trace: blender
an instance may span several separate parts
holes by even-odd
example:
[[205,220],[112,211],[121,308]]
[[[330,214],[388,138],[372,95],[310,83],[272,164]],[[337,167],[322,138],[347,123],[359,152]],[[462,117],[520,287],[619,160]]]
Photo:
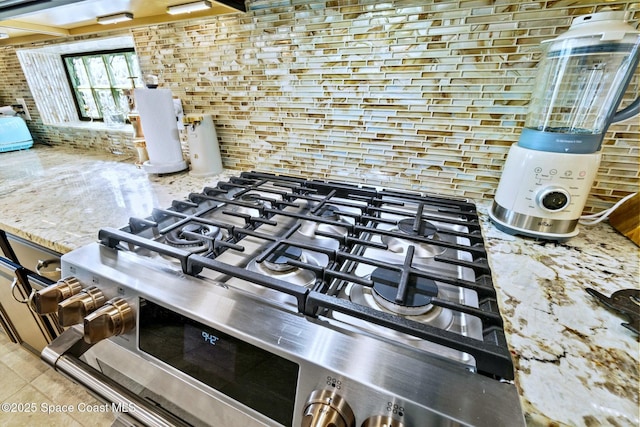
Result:
[[508,233],[543,239],[562,241],[579,234],[577,226],[600,163],[602,141],[610,124],[633,117],[640,112],[640,97],[622,111],[616,111],[633,76],[639,60],[640,33],[624,20],[625,13],[609,11],[580,16],[574,19],[568,31],[554,39],[545,41],[544,56],[540,64],[525,124],[518,141],[510,148],[489,214],[490,218],[499,229]]

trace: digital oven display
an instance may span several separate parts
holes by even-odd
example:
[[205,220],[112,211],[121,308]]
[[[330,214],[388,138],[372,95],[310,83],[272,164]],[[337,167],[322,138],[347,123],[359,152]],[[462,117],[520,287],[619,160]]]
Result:
[[140,303],[139,346],[141,350],[151,355],[243,404],[286,426],[292,425],[297,380],[299,368],[297,364],[224,333],[183,316],[150,301],[141,299]]

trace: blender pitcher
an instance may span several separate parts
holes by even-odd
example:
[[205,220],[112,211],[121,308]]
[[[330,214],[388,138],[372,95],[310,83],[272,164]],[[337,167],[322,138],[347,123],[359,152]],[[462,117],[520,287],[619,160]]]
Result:
[[615,19],[621,12],[605,12],[576,18],[568,32],[553,40],[545,42],[547,46],[546,54],[541,63],[535,85],[531,103],[519,144],[527,148],[557,152],[590,153],[598,151],[605,133],[610,124],[637,114],[640,103],[640,98],[620,113],[615,113],[638,63],[638,49],[640,41],[637,31],[624,22]]
[[640,97],[622,111],[616,111],[635,72],[640,56],[640,32],[624,21],[624,12],[602,12],[577,17],[567,32],[554,39],[543,42],[546,46],[545,55],[540,64],[525,125],[518,141],[510,149],[489,215],[498,228],[509,233],[553,240],[564,240],[578,234],[577,225],[600,163],[600,148],[606,132],[611,123],[632,117],[640,112]]

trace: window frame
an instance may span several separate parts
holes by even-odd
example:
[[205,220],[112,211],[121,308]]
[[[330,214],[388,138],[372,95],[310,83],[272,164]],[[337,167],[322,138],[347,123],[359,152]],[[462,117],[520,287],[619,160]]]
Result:
[[[131,88],[141,86],[141,72],[135,49],[127,47],[128,48],[121,48],[67,53],[60,56],[71,94],[78,118],[82,122],[104,122],[104,114],[103,107],[95,90],[106,90],[107,88],[94,86],[91,73],[86,65],[86,58],[92,57],[101,56],[103,61],[109,82],[109,89],[111,93],[111,98],[116,106],[118,98],[117,91],[121,92],[120,96],[125,98],[124,88],[115,85],[113,75],[113,71],[106,60],[111,55],[115,55],[125,53],[132,54],[125,57],[128,70],[130,75],[134,74]],[[73,65],[68,65],[68,59],[73,60],[79,58],[85,66],[85,71],[89,81],[89,88],[94,102],[98,111],[98,117],[93,117],[84,113],[85,110],[78,96],[80,95],[79,87],[75,83],[70,69]],[[133,70],[136,62],[138,65],[138,70]],[[132,63],[131,56],[135,57],[135,63]],[[139,79],[137,83],[135,79]]]

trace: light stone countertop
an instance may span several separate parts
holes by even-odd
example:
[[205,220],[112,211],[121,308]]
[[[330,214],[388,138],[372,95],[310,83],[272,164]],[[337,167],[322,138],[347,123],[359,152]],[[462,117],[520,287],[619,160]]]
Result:
[[[516,368],[516,381],[528,425],[615,426],[640,426],[639,399],[639,371],[640,349],[637,336],[620,325],[626,320],[597,303],[584,289],[592,287],[607,295],[619,289],[640,288],[639,248],[605,223],[581,231],[578,236],[562,244],[537,241],[510,236],[497,230],[486,217],[487,202],[478,205],[506,333]],[[240,173],[236,171],[226,171],[216,177],[196,178],[186,172],[162,176],[149,175],[134,165],[135,158],[116,157],[106,153],[90,153],[37,146],[29,150],[0,154],[0,229],[63,253],[96,240],[99,227],[123,227],[131,216],[146,217],[154,207],[168,207],[173,199],[182,200],[188,194]]]

